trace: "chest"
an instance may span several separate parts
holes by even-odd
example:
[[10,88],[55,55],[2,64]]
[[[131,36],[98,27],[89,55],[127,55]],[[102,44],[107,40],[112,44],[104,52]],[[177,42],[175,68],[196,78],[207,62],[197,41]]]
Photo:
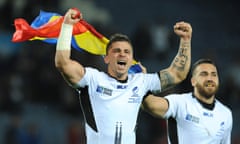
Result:
[[144,84],[132,83],[123,83],[109,82],[107,83],[100,83],[93,85],[89,91],[90,95],[91,98],[95,100],[104,102],[111,101],[113,102],[116,101],[119,103],[123,102],[130,103],[141,103],[142,97],[145,95],[146,91]]
[[185,107],[185,109],[182,109],[182,116],[179,117],[178,121],[180,128],[181,129],[188,132],[188,133],[194,137],[195,136],[201,137],[203,138],[210,137],[218,139],[221,139],[227,130],[228,128],[227,118],[219,111],[215,110],[211,111],[203,108],[200,106],[193,106],[189,107]]

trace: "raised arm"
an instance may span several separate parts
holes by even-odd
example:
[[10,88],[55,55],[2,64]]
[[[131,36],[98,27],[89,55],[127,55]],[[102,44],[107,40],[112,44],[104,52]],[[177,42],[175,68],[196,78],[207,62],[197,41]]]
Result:
[[[186,78],[188,73],[190,69],[191,59],[191,46],[192,28],[190,24],[185,22],[179,22],[174,25],[174,31],[180,38],[180,44],[178,52],[173,61],[169,67],[165,69],[160,71],[160,78],[162,91],[181,82]],[[144,100],[142,104],[142,108],[153,116],[162,118],[164,116],[168,109],[169,105],[167,100],[163,97],[155,96],[151,94],[149,94]]]
[[73,25],[79,21],[82,17],[82,15],[81,14],[78,18],[77,16],[79,15],[79,11],[73,9],[69,9],[66,13],[64,17],[64,19],[61,30],[59,36],[56,48],[55,60],[55,64],[56,68],[60,71],[66,81],[71,84],[75,84],[83,77],[84,73],[84,67],[79,63],[78,62],[71,59],[70,60],[71,50],[71,41],[72,37]]
[[192,28],[190,24],[186,22],[179,22],[174,25],[174,31],[180,38],[180,43],[178,52],[174,59],[169,67],[160,71],[160,78],[162,91],[181,82],[186,78],[188,73],[190,69],[191,59],[191,42],[192,32]]

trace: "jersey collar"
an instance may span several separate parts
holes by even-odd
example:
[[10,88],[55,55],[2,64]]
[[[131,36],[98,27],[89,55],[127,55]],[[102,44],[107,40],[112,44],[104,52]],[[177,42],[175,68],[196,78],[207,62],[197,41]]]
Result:
[[127,83],[128,79],[128,75],[125,80],[119,80],[109,74],[108,73],[109,77],[110,77],[116,80],[121,83]]
[[215,99],[214,102],[211,104],[209,104],[205,103],[199,99],[193,94],[192,93],[193,98],[197,98],[196,99],[202,106],[203,107],[209,110],[213,110],[215,106]]

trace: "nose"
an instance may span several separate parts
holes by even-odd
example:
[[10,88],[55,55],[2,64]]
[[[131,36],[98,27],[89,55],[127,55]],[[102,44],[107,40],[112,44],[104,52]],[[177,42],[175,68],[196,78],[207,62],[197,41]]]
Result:
[[216,77],[211,75],[207,76],[207,79],[205,79],[209,82],[215,82],[216,81]]
[[210,75],[208,76],[207,77],[207,81],[212,81],[213,77]]
[[126,55],[124,51],[120,51],[119,55],[120,53],[120,56],[125,56]]

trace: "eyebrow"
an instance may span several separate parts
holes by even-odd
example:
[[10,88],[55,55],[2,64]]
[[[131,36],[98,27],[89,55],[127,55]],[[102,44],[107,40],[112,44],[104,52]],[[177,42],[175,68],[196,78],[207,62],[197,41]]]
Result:
[[[119,47],[113,47],[110,49],[115,50],[121,50],[121,48]],[[123,48],[123,51],[131,51],[131,49],[125,48]]]
[[[204,73],[208,73],[210,72],[205,71],[201,71],[200,74]],[[215,71],[211,72],[210,73],[211,74],[217,74],[217,72]]]

